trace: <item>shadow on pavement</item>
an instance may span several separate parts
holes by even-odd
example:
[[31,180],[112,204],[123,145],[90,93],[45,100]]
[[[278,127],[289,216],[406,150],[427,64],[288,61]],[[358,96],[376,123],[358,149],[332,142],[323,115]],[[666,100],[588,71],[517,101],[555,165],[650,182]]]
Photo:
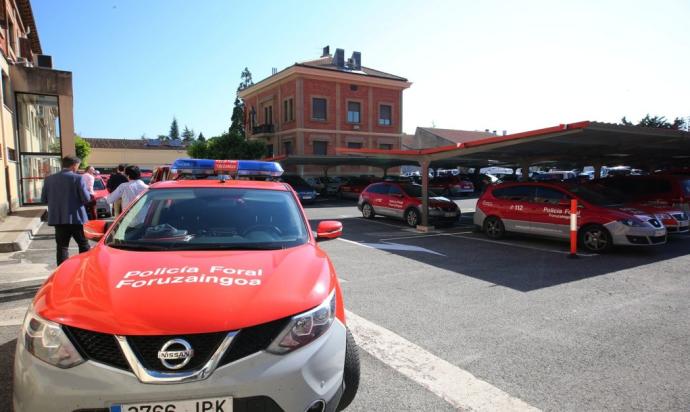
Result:
[[[489,242],[481,233],[471,233],[464,218],[461,224],[465,227],[456,226],[439,230],[435,233],[425,234],[414,231],[397,220],[378,218],[373,222],[359,218],[338,219],[344,224],[343,239],[374,245],[382,243],[394,243],[429,249],[437,254],[408,250],[384,249],[389,253],[411,259],[446,270],[516,290],[526,292],[651,264],[690,254],[690,238],[671,239],[668,244],[661,246],[617,248],[606,254],[593,256],[584,256],[578,259],[567,259],[568,244],[564,242],[518,236],[507,237],[502,244]],[[314,229],[320,220],[312,220],[311,224]]]
[[1,345],[0,346],[0,380],[3,384],[3,387],[0,391],[0,411],[12,411],[12,396],[13,374],[13,363],[16,344],[16,338]]
[[26,286],[8,289],[0,290],[0,303],[4,303],[28,299],[32,299],[38,290],[41,286],[41,284],[36,285]]

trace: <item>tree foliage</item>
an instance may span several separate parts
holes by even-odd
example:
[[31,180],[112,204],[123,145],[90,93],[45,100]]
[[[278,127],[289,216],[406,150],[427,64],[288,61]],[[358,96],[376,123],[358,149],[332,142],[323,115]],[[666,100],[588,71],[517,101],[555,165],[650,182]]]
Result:
[[82,162],[81,163],[81,167],[88,167],[88,158],[91,152],[91,147],[89,143],[84,139],[80,136],[75,134],[75,152],[76,156],[80,158]]
[[197,140],[205,142],[206,141],[205,137],[201,131],[198,136]]
[[643,118],[636,124],[634,124],[628,120],[625,116],[621,119],[621,123],[620,124],[628,126],[634,126],[655,128],[659,128],[679,130],[683,130],[687,128],[686,121],[682,118],[676,117],[671,123],[663,116],[652,116],[648,114]]
[[240,91],[245,89],[254,84],[252,79],[252,75],[248,68],[246,66],[245,68],[241,74],[241,81],[238,87],[237,91]]
[[229,133],[235,133],[244,136],[246,132],[244,126],[244,104],[242,100],[238,97],[236,97],[231,118],[231,125],[229,129]]
[[175,117],[174,117],[171,123],[170,129],[169,131],[168,138],[172,140],[176,140],[180,138],[178,123]]
[[259,159],[265,155],[265,145],[259,141],[250,141],[238,134],[226,132],[219,136],[212,137],[206,141],[198,139],[191,143],[187,148],[187,153],[194,158],[223,159]]
[[194,140],[194,136],[195,134],[193,130],[191,130],[185,125],[184,129],[181,135],[183,141],[185,142],[189,142],[193,140]]

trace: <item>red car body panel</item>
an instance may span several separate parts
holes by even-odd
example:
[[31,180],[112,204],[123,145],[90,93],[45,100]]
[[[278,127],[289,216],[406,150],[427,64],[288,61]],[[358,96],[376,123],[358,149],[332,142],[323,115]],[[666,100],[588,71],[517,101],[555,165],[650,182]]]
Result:
[[[63,324],[104,333],[127,335],[156,335],[215,332],[239,329],[298,314],[321,304],[335,288],[337,305],[336,316],[345,324],[345,315],[341,292],[333,265],[309,231],[307,244],[280,250],[238,251],[136,251],[111,248],[101,240],[88,252],[73,256],[57,268],[34,297],[34,308],[41,317]],[[253,181],[184,180],[159,182],[149,190],[191,187],[231,187],[291,191],[284,183]],[[208,278],[214,276],[231,280],[222,281]],[[308,221],[300,206],[300,212],[306,225]]]

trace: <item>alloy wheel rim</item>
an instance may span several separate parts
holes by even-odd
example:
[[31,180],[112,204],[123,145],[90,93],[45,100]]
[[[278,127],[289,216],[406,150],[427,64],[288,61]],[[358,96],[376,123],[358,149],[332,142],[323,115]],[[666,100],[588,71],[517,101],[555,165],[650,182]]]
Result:
[[363,209],[365,217],[367,217],[367,218],[371,216],[371,206],[367,204],[365,204]]
[[602,231],[597,229],[598,230],[591,230],[585,233],[585,239],[584,243],[592,250],[602,250],[607,246],[608,242],[605,235]]
[[416,226],[417,220],[416,214],[412,211],[408,213],[407,221],[409,226]]
[[491,221],[487,222],[487,230],[488,234],[492,237],[495,237],[499,232],[498,224],[497,221]]

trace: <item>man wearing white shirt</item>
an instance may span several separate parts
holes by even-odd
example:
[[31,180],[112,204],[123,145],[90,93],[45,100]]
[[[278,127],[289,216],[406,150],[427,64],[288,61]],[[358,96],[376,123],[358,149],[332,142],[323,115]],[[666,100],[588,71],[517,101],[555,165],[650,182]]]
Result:
[[126,183],[120,184],[113,192],[108,195],[107,200],[108,204],[112,204],[119,199],[122,199],[122,209],[125,210],[136,198],[139,194],[148,189],[148,186],[144,182],[140,180],[141,176],[141,172],[138,166],[127,166],[125,169],[125,174],[129,181]]

